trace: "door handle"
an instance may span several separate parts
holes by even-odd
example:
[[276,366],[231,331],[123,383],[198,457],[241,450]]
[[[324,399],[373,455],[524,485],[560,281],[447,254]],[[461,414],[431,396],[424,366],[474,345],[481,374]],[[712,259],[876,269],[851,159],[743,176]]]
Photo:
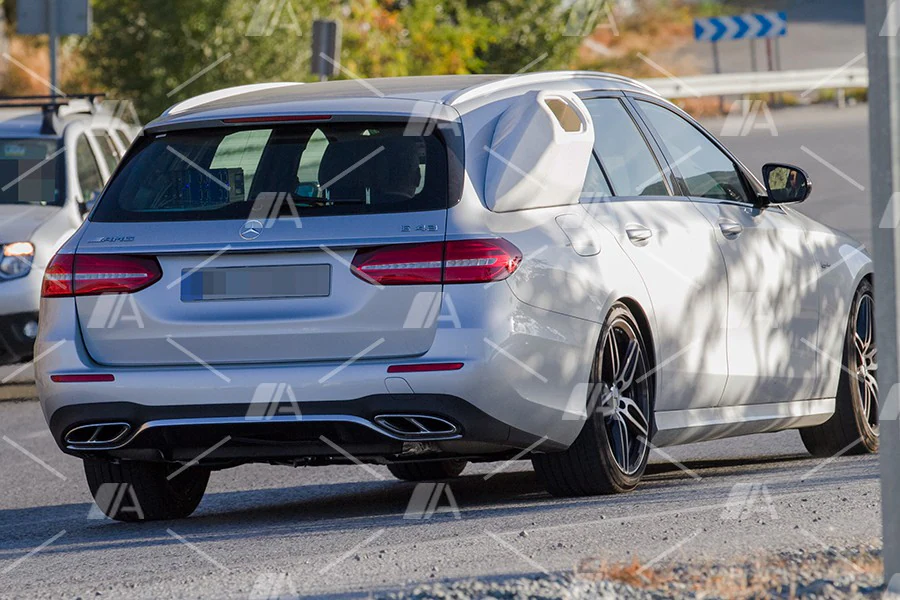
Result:
[[631,242],[636,245],[644,245],[652,238],[653,232],[648,228],[641,226],[633,226],[626,229],[626,234]]
[[719,226],[721,231],[725,237],[730,239],[738,237],[744,230],[743,226],[739,223],[732,221],[720,221]]

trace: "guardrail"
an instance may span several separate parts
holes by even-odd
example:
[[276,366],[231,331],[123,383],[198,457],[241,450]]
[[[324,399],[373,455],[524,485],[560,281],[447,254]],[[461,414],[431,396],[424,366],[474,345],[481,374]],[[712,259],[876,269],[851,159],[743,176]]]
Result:
[[744,96],[754,94],[789,92],[799,92],[803,99],[823,90],[839,90],[841,99],[845,90],[853,88],[868,88],[869,84],[868,70],[864,67],[849,67],[837,69],[819,69],[710,75],[645,79],[641,82],[654,89],[663,96],[670,99],[698,98],[716,96]]

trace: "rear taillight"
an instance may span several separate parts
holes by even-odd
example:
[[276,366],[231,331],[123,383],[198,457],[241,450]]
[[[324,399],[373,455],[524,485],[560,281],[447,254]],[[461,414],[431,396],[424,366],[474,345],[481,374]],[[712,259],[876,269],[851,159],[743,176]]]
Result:
[[483,283],[504,280],[517,270],[523,255],[514,245],[503,239],[480,239],[418,244],[399,244],[358,251],[352,263],[354,274],[366,281],[382,285],[393,285]]
[[74,255],[55,255],[45,272],[42,288],[42,297],[98,295],[108,293],[133,293],[146,288],[159,280],[162,274],[158,261],[153,257],[110,255],[78,254]]

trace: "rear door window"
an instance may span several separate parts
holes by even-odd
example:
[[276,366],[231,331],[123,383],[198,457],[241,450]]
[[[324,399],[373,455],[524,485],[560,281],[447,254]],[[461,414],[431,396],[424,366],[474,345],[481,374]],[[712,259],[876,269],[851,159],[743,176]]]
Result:
[[102,174],[93,151],[86,136],[82,133],[77,139],[75,149],[76,170],[82,197],[85,201],[89,200],[91,196],[94,192],[99,192],[103,187],[103,183]]
[[595,130],[595,148],[605,171],[611,182],[616,196],[670,196],[663,172],[641,131],[621,101],[616,98],[595,98],[584,101],[591,114]]
[[111,173],[115,170],[116,166],[121,157],[117,148],[108,131],[100,129],[94,129],[92,132],[96,140],[102,157]]
[[438,131],[423,135],[405,135],[405,123],[332,123],[236,129],[226,128],[171,132],[141,142],[140,151],[133,153],[107,188],[91,218],[102,222],[245,219],[250,215],[255,201],[274,196],[284,199],[278,206],[302,216],[318,216],[421,211],[448,208],[448,151]]

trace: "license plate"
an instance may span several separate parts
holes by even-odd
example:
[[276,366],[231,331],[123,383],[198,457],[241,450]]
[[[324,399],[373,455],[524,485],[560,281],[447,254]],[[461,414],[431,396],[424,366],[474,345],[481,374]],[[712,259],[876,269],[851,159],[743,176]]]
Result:
[[202,269],[192,272],[184,270],[181,290],[181,300],[185,302],[199,301],[322,297],[330,296],[331,265],[293,265],[237,267]]

